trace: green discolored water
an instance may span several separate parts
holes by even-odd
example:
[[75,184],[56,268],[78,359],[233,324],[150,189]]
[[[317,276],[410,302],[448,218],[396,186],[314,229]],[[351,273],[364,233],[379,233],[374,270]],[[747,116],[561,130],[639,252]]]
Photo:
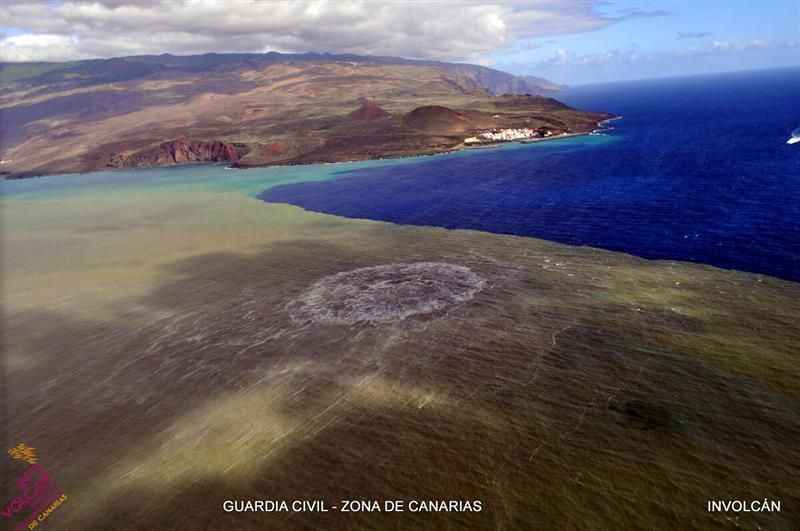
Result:
[[[348,165],[232,171],[213,166],[69,176],[5,183],[2,202],[4,344],[9,418],[5,427],[8,447],[22,441],[36,448],[42,464],[70,497],[46,522],[54,529],[260,528],[393,529],[453,528],[618,529],[704,529],[724,527],[791,529],[797,519],[800,466],[800,391],[797,364],[800,285],[763,276],[683,263],[642,260],[628,255],[525,238],[344,219],[261,202],[253,195],[271,185],[296,180],[337,178]],[[330,508],[344,500],[481,500],[481,513],[226,513],[223,500],[325,500]],[[709,514],[707,499],[781,500],[781,513]],[[4,485],[10,494],[20,469],[14,462]],[[358,164],[415,164],[412,160]]]

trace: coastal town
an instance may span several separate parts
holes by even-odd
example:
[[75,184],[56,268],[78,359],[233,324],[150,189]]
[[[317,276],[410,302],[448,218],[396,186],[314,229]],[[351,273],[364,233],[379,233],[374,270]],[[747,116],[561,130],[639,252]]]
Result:
[[549,137],[553,135],[552,131],[546,127],[541,127],[536,129],[526,128],[516,128],[494,129],[480,133],[476,136],[468,137],[464,140],[464,144],[475,144],[485,142],[497,142],[545,138]]

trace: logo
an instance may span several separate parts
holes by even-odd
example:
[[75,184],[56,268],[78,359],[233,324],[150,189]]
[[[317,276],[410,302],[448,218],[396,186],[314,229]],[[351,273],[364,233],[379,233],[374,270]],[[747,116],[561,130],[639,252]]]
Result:
[[15,531],[32,530],[42,523],[68,499],[67,495],[59,488],[38,462],[35,449],[22,442],[7,451],[12,459],[21,461],[29,465],[16,481],[17,491],[16,496],[10,500],[4,500],[0,513],[0,518],[11,522],[14,527]]

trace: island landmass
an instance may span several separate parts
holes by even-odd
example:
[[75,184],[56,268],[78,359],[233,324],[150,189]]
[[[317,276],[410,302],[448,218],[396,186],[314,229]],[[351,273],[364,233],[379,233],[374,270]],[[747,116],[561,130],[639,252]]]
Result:
[[267,54],[210,54],[199,56],[146,56],[59,63],[8,63],[0,66],[0,118],[4,124],[2,132],[2,173],[6,178],[197,163],[225,163],[237,167],[322,163],[434,154],[471,146],[508,141],[526,141],[589,133],[613,115],[574,109],[551,97],[565,88],[540,78],[520,77],[482,66],[370,56],[271,53]]

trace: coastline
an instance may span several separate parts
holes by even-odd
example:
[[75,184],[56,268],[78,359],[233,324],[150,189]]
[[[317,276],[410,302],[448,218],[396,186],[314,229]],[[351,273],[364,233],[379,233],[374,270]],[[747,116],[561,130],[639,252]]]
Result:
[[[207,166],[224,165],[225,169],[244,170],[262,168],[342,164],[370,161],[397,160],[421,157],[430,157],[450,154],[465,151],[497,148],[507,144],[531,144],[540,142],[592,135],[605,130],[601,127],[591,131],[553,135],[549,137],[501,141],[489,141],[474,145],[460,144],[448,149],[429,151],[392,156],[364,157],[351,157],[344,160],[330,161],[308,161],[289,163],[275,163],[244,165],[237,162],[230,163],[222,162],[198,162],[169,165],[156,165],[133,168],[122,168],[110,167],[76,172],[58,173],[44,173],[8,175],[0,174],[0,181],[9,181],[68,175],[87,175],[102,172],[122,172],[163,168],[173,168],[195,166]],[[604,123],[622,118],[618,117],[598,122],[597,127]]]
[[281,164],[242,165],[236,162],[226,167],[232,169],[247,169],[269,167],[282,167],[324,164],[340,164],[373,160],[388,160],[435,156],[476,149],[492,149],[506,144],[523,143],[533,143],[591,135],[610,130],[605,124],[622,119],[624,116],[613,116],[595,123],[596,128],[591,130],[572,133],[564,133],[547,137],[513,140],[487,141],[474,144],[459,143],[452,148],[434,151],[423,151],[393,156],[363,157],[355,157],[339,161],[316,161]]
[[[535,143],[550,140],[557,140],[590,135],[605,130],[601,128],[585,132],[560,134],[542,138],[535,138],[519,140],[489,141],[471,145],[462,143],[449,149],[434,151],[428,151],[392,156],[366,157],[362,158],[356,157],[338,161],[317,161],[282,164],[241,165],[237,162],[226,166],[227,169],[241,169],[241,170],[272,167],[283,167],[317,165],[336,164],[345,164],[355,162],[390,160],[396,160],[421,157],[431,157],[478,149],[491,149],[510,144]],[[114,168],[114,170],[129,170],[132,168]],[[598,122],[599,127],[603,122]]]

